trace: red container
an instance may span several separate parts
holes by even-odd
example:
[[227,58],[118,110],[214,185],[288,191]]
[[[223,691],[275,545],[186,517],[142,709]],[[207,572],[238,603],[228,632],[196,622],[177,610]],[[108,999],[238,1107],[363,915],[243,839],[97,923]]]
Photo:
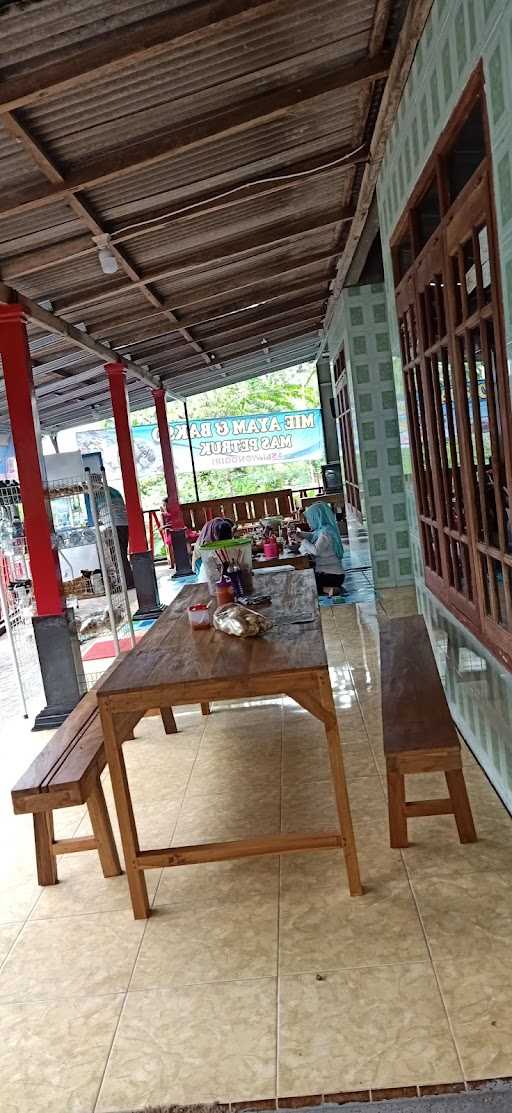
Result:
[[271,559],[277,558],[279,555],[279,547],[276,540],[273,538],[264,542],[263,547],[263,553],[266,558]]

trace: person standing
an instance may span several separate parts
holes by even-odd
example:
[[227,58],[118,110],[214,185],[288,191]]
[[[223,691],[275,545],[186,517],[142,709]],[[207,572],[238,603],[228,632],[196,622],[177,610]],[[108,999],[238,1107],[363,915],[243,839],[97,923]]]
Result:
[[109,486],[112,510],[112,525],[116,530],[118,537],[127,589],[134,588],[134,582],[132,569],[128,556],[129,535],[127,511],[123,497],[117,489]]

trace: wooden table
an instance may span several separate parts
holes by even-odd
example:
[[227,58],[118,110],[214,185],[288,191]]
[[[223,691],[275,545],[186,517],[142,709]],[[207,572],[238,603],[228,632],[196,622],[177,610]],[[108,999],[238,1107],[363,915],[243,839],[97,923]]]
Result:
[[311,567],[311,560],[306,554],[294,553],[287,555],[281,553],[278,557],[271,558],[259,557],[253,555],[253,571],[260,569],[268,569],[272,567],[276,567],[290,565],[297,570],[304,570]]
[[[208,599],[207,584],[186,586],[136,647],[123,657],[97,690],[105,744],[125,858],[126,870],[135,918],[147,918],[150,914],[144,871],[148,869],[295,851],[342,847],[351,895],[360,895],[362,891],[336,715],[330,683],[313,571],[268,573],[260,577],[262,590],[272,596],[272,606],[263,609],[275,624],[265,636],[241,640],[213,630],[192,631],[186,612],[190,604]],[[340,829],[321,833],[295,833],[160,849],[140,849],[122,748],[123,722],[128,711],[220,700],[242,699],[286,694],[324,723]]]

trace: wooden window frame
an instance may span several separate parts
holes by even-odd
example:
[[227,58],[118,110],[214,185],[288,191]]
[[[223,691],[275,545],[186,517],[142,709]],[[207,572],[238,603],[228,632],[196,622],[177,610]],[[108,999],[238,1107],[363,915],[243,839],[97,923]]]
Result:
[[335,377],[337,408],[337,419],[339,424],[344,476],[345,500],[361,522],[362,520],[362,509],[359,476],[353,431],[353,421],[348,388],[348,375],[344,350],[342,347],[335,362]]
[[[507,667],[512,670],[512,550],[505,534],[503,475],[512,513],[512,417],[507,368],[502,293],[490,140],[482,63],[477,67],[421,175],[390,240],[400,334],[414,482],[427,586]],[[446,160],[460,129],[480,100],[485,138],[485,157],[454,200],[450,200]],[[434,179],[437,183],[441,220],[427,243],[420,247],[416,214],[417,206]],[[492,371],[492,388],[488,393],[488,435],[492,443],[491,464],[486,473],[478,392],[475,342],[479,351],[486,391]],[[461,256],[466,242],[473,246],[477,306],[469,313],[467,276]],[[484,284],[475,227],[479,222],[488,229],[489,276]],[[490,483],[496,511],[499,549],[493,545],[489,532],[489,510],[485,482]],[[413,261],[405,273],[399,273],[398,248],[408,238],[412,244]],[[495,567],[501,567],[501,593],[498,601]],[[412,341],[407,322],[415,314],[416,334]],[[433,334],[432,320],[444,325],[443,335]],[[443,291],[439,308],[438,274]],[[440,388],[445,387],[444,411]]]

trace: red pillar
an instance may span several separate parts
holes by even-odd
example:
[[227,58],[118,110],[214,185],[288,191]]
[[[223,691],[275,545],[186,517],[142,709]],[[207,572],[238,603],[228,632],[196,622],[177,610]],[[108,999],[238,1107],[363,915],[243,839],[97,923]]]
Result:
[[121,363],[114,362],[105,365],[108,376],[124,491],[128,519],[130,548],[131,553],[142,553],[148,551],[147,541],[137,479],[129,414],[126,386],[126,370]]
[[155,406],[163,464],[164,473],[167,491],[167,506],[170,519],[171,529],[184,529],[185,525],[179,501],[178,493],[166,407],[166,392],[162,387],[152,390]]
[[15,451],[24,516],[24,525],[36,606],[38,616],[57,616],[63,613],[61,577],[57,551],[53,543],[53,526],[42,457],[40,432],[34,390],[32,368],[27,336],[25,315],[20,305],[0,305],[0,349],[8,408]]

